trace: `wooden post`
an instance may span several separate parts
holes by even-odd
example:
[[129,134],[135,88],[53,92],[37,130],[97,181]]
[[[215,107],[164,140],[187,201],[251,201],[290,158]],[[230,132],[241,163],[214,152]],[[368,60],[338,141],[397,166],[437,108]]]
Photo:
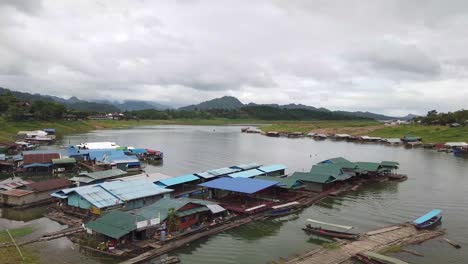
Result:
[[21,251],[16,242],[11,234],[7,228],[6,231],[8,234],[11,240],[15,246],[18,252],[22,259],[23,262],[25,260],[23,255]]

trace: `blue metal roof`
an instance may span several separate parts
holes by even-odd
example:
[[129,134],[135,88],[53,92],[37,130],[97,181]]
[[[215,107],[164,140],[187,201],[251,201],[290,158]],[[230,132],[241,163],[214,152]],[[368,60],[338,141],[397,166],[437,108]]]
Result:
[[134,180],[130,181],[119,181],[105,182],[99,185],[115,196],[124,201],[128,201],[140,198],[146,197],[172,192],[172,190],[159,187],[152,183],[146,180]]
[[274,164],[272,165],[262,166],[257,169],[267,173],[283,170],[285,170],[287,167],[285,165],[279,164]]
[[240,171],[242,169],[235,168],[231,168],[227,167],[225,168],[221,168],[208,171],[211,174],[217,176],[225,175],[236,172]]
[[234,173],[228,175],[229,177],[234,178],[248,178],[257,176],[266,174],[264,173],[266,172],[261,171],[257,169],[250,169],[252,170],[248,170]]
[[74,188],[70,189],[75,192],[92,204],[98,208],[103,208],[112,206],[124,203],[100,186],[98,185],[91,185],[87,186]]
[[260,167],[260,165],[256,163],[250,163],[248,164],[244,164],[233,166],[234,168],[238,168],[242,170],[247,170],[254,169]]
[[280,183],[277,181],[261,180],[257,179],[243,178],[225,178],[221,178],[200,184],[198,185],[204,187],[216,189],[226,190],[236,192],[251,194],[262,190]]
[[158,180],[156,184],[166,186],[171,186],[188,182],[199,180],[199,177],[196,176],[192,174],[187,174],[189,175],[184,175],[171,178],[165,179],[159,181]]
[[111,157],[124,157],[126,156],[124,152],[122,150],[108,149],[91,149],[93,150],[88,150],[84,151],[80,150],[80,153],[86,153],[88,154],[90,159],[92,160],[96,159],[98,161],[104,161],[106,158]]
[[216,176],[217,175],[214,175],[208,172],[203,172],[199,173],[195,173],[195,175],[203,178],[206,179],[212,178]]
[[109,155],[111,156],[106,156],[103,161],[105,161],[113,163],[131,163],[138,164],[141,162],[135,156],[131,156],[125,155],[122,156],[118,155]]
[[443,212],[439,209],[434,209],[432,210],[426,214],[413,221],[414,224],[421,224],[440,214]]

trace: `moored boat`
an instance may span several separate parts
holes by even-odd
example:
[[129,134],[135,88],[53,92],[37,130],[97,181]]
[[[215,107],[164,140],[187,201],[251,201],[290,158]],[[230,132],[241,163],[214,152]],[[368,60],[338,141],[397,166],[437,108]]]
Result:
[[300,208],[297,206],[301,204],[295,200],[294,202],[292,202],[280,205],[274,206],[272,206],[271,210],[266,213],[265,216],[270,217],[276,217],[283,216],[296,213],[300,211],[303,208]]
[[280,135],[280,133],[275,131],[269,131],[271,132],[266,132],[266,134],[264,135],[271,137],[279,137]]
[[442,211],[439,209],[434,209],[424,215],[413,221],[413,225],[418,229],[428,229],[436,226],[440,224],[442,219]]
[[[343,232],[324,228],[320,226],[316,227],[312,226],[311,224],[307,224],[305,228],[302,228],[305,232],[327,237],[338,238],[344,239],[355,240],[359,239],[360,235],[355,233]],[[324,225],[345,230],[349,230],[353,228],[352,226],[347,226],[328,223],[311,219],[307,219],[307,221],[313,223],[321,225]]]

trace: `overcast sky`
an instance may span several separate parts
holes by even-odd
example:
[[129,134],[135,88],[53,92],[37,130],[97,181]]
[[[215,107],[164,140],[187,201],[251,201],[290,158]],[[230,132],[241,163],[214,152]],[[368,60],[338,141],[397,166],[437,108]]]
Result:
[[432,109],[451,111],[468,107],[468,1],[388,0],[335,1],[331,0],[277,1],[211,1],[183,0],[156,1],[82,0],[78,1],[54,0],[0,0],[0,86],[15,90],[67,97],[74,96],[84,99],[151,100],[170,105],[186,105],[225,95],[237,96],[243,103],[298,103],[338,110],[364,110],[394,115],[412,113],[423,114]]

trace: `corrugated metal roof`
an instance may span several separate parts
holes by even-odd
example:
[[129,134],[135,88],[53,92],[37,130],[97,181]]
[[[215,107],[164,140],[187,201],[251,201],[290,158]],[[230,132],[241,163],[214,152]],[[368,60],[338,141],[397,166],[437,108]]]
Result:
[[264,172],[269,173],[276,171],[285,170],[287,167],[285,165],[279,164],[273,164],[275,165],[262,166],[257,169],[260,170]]
[[19,197],[24,196],[35,192],[32,191],[19,189],[11,189],[9,190],[8,190],[0,192],[0,194],[5,195]]
[[355,163],[359,166],[358,167],[356,171],[363,173],[370,172],[376,172],[378,171],[380,167],[380,163],[370,162],[357,162]]
[[171,176],[165,174],[159,173],[143,173],[141,174],[123,177],[117,179],[113,179],[113,181],[119,180],[120,181],[126,181],[130,180],[143,179],[153,182],[153,183],[158,181],[166,179],[171,178]]
[[387,167],[391,167],[398,168],[399,164],[400,165],[398,162],[392,161],[383,161],[379,164],[382,166]]
[[228,174],[240,171],[241,170],[236,168],[224,167],[226,168],[221,168],[208,171],[211,174],[217,176],[227,175]]
[[122,155],[124,156],[116,155],[110,155],[112,156],[108,156],[104,157],[104,162],[117,163],[138,163],[140,162],[138,158],[134,156]]
[[40,163],[51,163],[52,159],[59,159],[60,157],[59,151],[55,151],[48,150],[50,151],[43,150],[45,151],[24,151],[23,154],[23,161],[25,165],[29,164]]
[[294,172],[292,176],[288,177],[292,180],[293,179],[301,181],[317,183],[323,184],[327,183],[331,183],[337,179],[332,176],[323,174],[318,174],[307,172]]
[[236,192],[251,194],[262,190],[275,185],[279,183],[278,181],[271,181],[255,179],[245,178],[220,178],[211,181],[200,184],[199,185],[204,187],[216,189],[226,190]]
[[80,174],[86,176],[95,180],[104,179],[112,177],[116,177],[118,176],[125,175],[126,173],[126,172],[119,169],[110,169],[112,170],[107,170],[95,172],[89,172]]
[[357,166],[356,164],[342,157],[336,157],[338,158],[334,158],[320,162],[324,164],[329,164],[329,163],[333,164],[338,165],[343,168],[352,169],[356,168]]
[[123,202],[102,187],[98,185],[92,185],[88,186],[73,188],[75,192],[81,196],[96,207],[99,208],[103,208],[113,206],[118,204],[122,204]]
[[247,164],[243,164],[234,166],[232,167],[238,168],[242,170],[247,170],[254,169],[260,167],[260,165],[256,163],[249,163]]
[[172,190],[159,187],[152,183],[145,180],[133,180],[131,181],[119,181],[105,182],[100,185],[109,192],[120,199],[124,201],[128,201],[140,198],[152,196],[172,192]]
[[45,181],[32,183],[27,185],[26,186],[27,189],[40,192],[44,191],[48,191],[55,190],[71,186],[71,182],[70,181],[66,179],[59,178],[57,179],[53,179]]
[[52,163],[33,163],[25,165],[24,164],[23,168],[27,168],[42,167],[49,167],[53,165]]
[[187,174],[189,175],[184,175],[166,179],[161,180],[156,183],[156,184],[166,186],[171,186],[184,183],[195,181],[200,179],[196,176],[192,174]]
[[274,181],[279,181],[278,186],[283,188],[290,189],[296,189],[301,187],[302,185],[303,184],[299,182],[298,179],[289,177],[283,177],[265,176],[256,176],[255,179],[267,180]]
[[90,229],[98,233],[103,234],[114,239],[118,239],[123,236],[131,232],[136,229],[136,222],[146,220],[139,216],[134,216],[124,212],[118,211],[112,211],[97,219],[86,224],[85,226]]
[[249,178],[265,174],[266,173],[257,169],[250,169],[252,170],[248,170],[234,173],[228,175],[229,177],[234,178]]
[[52,159],[52,163],[55,164],[71,164],[76,163],[76,160],[73,158],[63,158],[59,159]]
[[195,173],[195,175],[201,177],[205,179],[209,179],[214,177],[217,175],[214,175],[208,172],[203,172],[199,173]]
[[217,204],[207,204],[206,207],[214,214],[219,213],[227,210],[221,206]]

